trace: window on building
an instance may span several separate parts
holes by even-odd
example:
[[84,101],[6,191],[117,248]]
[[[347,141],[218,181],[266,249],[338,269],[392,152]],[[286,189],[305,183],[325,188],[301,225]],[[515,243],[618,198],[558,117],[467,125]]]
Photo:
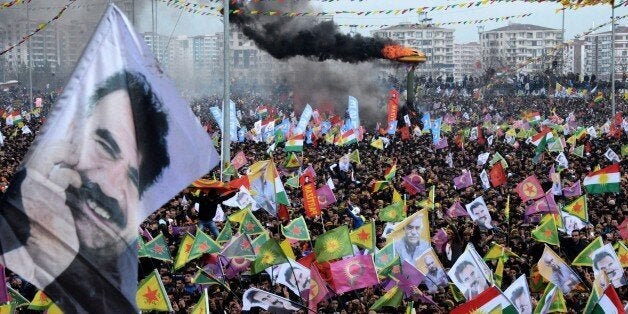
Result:
[[536,34],[536,38],[543,38],[543,33],[541,32],[537,32]]

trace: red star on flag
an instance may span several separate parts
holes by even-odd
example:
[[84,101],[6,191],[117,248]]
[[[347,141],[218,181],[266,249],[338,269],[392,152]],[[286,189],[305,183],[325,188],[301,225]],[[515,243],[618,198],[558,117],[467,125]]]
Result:
[[155,245],[153,249],[153,252],[157,254],[162,254],[164,251],[164,247],[160,245]]
[[358,237],[361,241],[365,241],[369,239],[370,238],[370,234],[366,232],[363,229],[359,234],[358,232]]
[[147,287],[146,293],[142,295],[145,299],[146,302],[150,304],[156,304],[159,300],[159,298],[157,292],[158,292],[157,289],[153,290],[152,291],[150,287],[151,286]]
[[552,234],[552,230],[548,228],[549,229],[545,229],[543,232],[543,233],[546,237],[550,237]]
[[204,251],[208,250],[209,246],[207,243],[208,242],[203,242],[199,245],[199,249],[204,252]]
[[526,182],[524,186],[524,191],[526,195],[530,197],[536,195],[537,191],[536,187],[533,184],[529,183]]
[[294,226],[291,231],[292,233],[296,235],[301,233],[301,228],[298,226]]
[[246,242],[243,241],[240,246],[240,248],[244,250],[245,249],[249,249],[251,247],[250,243]]
[[580,203],[576,203],[573,207],[574,208],[572,208],[574,212],[581,213],[582,209],[582,205]]
[[380,257],[380,261],[384,263],[388,262],[389,261],[389,257],[388,254],[382,254]]
[[245,227],[247,231],[253,231],[255,227],[255,226],[252,222],[248,222]]
[[628,253],[624,253],[619,256],[620,262],[622,264],[627,264],[628,262]]
[[188,253],[191,251],[192,244],[186,244],[185,248],[185,252]]

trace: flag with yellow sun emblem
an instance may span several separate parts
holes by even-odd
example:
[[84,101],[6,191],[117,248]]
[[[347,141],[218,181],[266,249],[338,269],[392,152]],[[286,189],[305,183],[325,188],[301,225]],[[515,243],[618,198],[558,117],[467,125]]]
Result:
[[257,274],[269,267],[287,262],[288,261],[279,244],[276,240],[271,238],[263,244],[261,248],[257,257],[252,264],[251,269],[252,274]]
[[339,294],[372,286],[379,283],[377,273],[374,264],[372,255],[358,255],[353,257],[337,261],[330,264],[330,269],[333,280],[334,291]]
[[156,269],[140,282],[136,295],[136,300],[139,310],[144,311],[165,311],[169,312],[173,310],[160,276]]
[[323,262],[344,257],[345,256],[353,254],[348,226],[344,225],[343,226],[333,229],[317,237],[314,248],[317,262]]

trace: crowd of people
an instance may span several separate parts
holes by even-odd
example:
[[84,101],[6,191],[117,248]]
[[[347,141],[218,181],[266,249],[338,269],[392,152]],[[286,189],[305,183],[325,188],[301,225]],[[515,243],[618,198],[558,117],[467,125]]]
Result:
[[[247,140],[232,143],[231,153],[244,152],[249,163],[238,171],[242,175],[253,162],[272,158],[282,174],[282,181],[310,166],[316,171],[316,187],[332,181],[337,202],[324,210],[321,217],[305,218],[312,240],[296,242],[291,246],[297,259],[308,256],[318,235],[341,225],[353,226],[357,219],[376,222],[376,246],[381,249],[385,246],[385,223],[378,218],[381,210],[392,202],[393,190],[406,194],[407,217],[422,209],[421,203],[427,196],[427,191],[413,195],[405,192],[402,177],[412,173],[421,175],[427,187],[435,186],[434,207],[428,211],[430,237],[442,228],[446,231],[449,251],[437,250],[437,258],[446,269],[450,269],[470,242],[482,257],[494,242],[512,250],[519,257],[512,257],[504,264],[502,288],[506,288],[522,274],[531,279],[532,268],[542,256],[544,244],[534,240],[530,233],[538,224],[524,215],[526,208],[515,191],[515,186],[529,176],[536,175],[545,191],[553,187],[548,171],[555,162],[555,154],[547,153],[536,163],[534,146],[523,138],[517,138],[514,145],[505,141],[503,133],[485,127],[483,137],[495,136],[492,144],[459,136],[465,129],[481,125],[510,125],[525,112],[538,112],[544,117],[558,116],[565,119],[572,113],[580,127],[601,126],[611,118],[610,100],[594,103],[591,97],[556,99],[529,95],[507,98],[485,94],[478,98],[471,95],[445,97],[433,94],[421,95],[420,104],[435,117],[454,116],[456,121],[442,134],[449,139],[449,148],[435,149],[431,134],[414,134],[408,139],[402,139],[400,134],[384,135],[372,127],[366,127],[363,139],[356,144],[341,146],[327,143],[320,137],[305,145],[301,159],[302,167],[296,170],[283,168],[287,155],[280,144],[269,154],[268,143]],[[144,241],[163,233],[172,256],[176,254],[186,233],[194,234],[198,225],[214,237],[225,225],[225,217],[238,210],[222,204],[223,218],[216,217],[218,202],[215,196],[198,196],[192,187],[183,191],[144,221],[140,226],[151,235],[144,234]],[[621,193],[588,195],[589,224],[583,229],[560,235],[560,247],[552,247],[568,264],[592,241],[600,235],[605,243],[623,241],[618,228],[628,214],[628,175],[621,171]],[[192,282],[199,267],[206,268],[218,261],[215,253],[190,262],[184,267],[174,272],[172,262],[146,258],[139,259],[139,281],[154,269],[158,270],[175,313],[188,313],[201,296],[204,287]],[[244,272],[225,281],[229,289],[219,285],[209,286],[209,309],[211,313],[241,313],[243,292],[252,287],[267,291],[305,305],[307,301],[282,285],[272,281],[269,274]],[[24,122],[33,131],[26,135],[0,120],[4,140],[0,150],[0,191],[4,192],[40,128],[55,97],[55,93],[38,96],[44,98],[42,110],[33,116],[24,108]],[[618,153],[627,142],[627,133],[624,129],[618,139],[602,134],[595,138],[588,136],[578,142],[586,147],[583,158],[568,153],[569,166],[561,175],[564,184],[570,184],[582,179],[597,166],[605,167],[612,163],[604,155],[608,148]],[[382,284],[332,296],[318,304],[318,313],[369,313],[369,308],[386,292]],[[251,129],[258,118],[255,108],[268,104],[275,108],[271,114],[282,113],[289,117],[293,107],[290,97],[284,94],[258,95],[249,93],[234,96],[241,118],[240,123]],[[477,179],[484,166],[477,166],[477,156],[485,152],[500,153],[508,163],[506,185],[484,190]],[[304,214],[301,188],[285,187],[291,203],[288,207],[288,217],[276,218],[261,210],[254,213],[273,239],[281,239],[281,226]],[[413,305],[418,313],[446,313],[465,301],[456,299],[447,285],[430,286],[423,284],[418,287],[434,302],[417,301]],[[449,217],[446,212],[455,202],[470,203],[482,195],[491,217],[490,229],[467,217]],[[583,289],[576,289],[565,295],[568,312],[580,312],[585,306],[594,278],[592,267],[572,267],[584,281]],[[209,116],[209,106],[219,105],[221,100],[215,96],[191,101],[190,105],[212,137],[216,137],[218,128]],[[37,289],[7,269],[7,284],[31,300]],[[0,93],[3,107],[24,102],[27,93],[20,88]],[[398,172],[389,186],[373,193],[371,184],[382,179],[385,173],[395,163]],[[476,183],[464,189],[455,189],[453,182],[463,169],[470,171]],[[351,150],[359,150],[360,162],[352,161],[348,168],[332,167]],[[383,151],[372,147],[371,142],[380,136],[388,139]],[[425,129],[420,114],[410,115],[412,125]],[[616,111],[626,112],[628,103],[618,95]],[[398,313],[405,309],[408,299],[398,308],[385,308],[379,313]],[[628,289],[624,286],[616,290],[621,300],[628,300]],[[533,306],[538,302],[543,292],[532,290]],[[510,215],[508,220],[503,210],[510,199]],[[555,200],[564,206],[569,200],[558,195]],[[221,176],[218,169],[206,176],[213,179]],[[251,313],[267,313],[262,308],[252,308]],[[495,270],[496,263],[490,261],[488,266]],[[429,257],[425,262],[430,265],[434,258]],[[297,313],[306,313],[308,308],[303,308]],[[446,161],[450,153],[452,165]]]

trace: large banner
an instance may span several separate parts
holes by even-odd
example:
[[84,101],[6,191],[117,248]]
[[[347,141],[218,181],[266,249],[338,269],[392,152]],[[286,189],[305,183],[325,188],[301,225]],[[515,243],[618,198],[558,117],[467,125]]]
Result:
[[352,96],[349,96],[348,101],[348,107],[347,111],[348,111],[350,119],[351,119],[351,125],[353,129],[358,129],[360,124],[359,117],[359,109],[358,102],[356,98]]
[[302,190],[303,197],[303,201],[305,213],[307,217],[313,217],[321,214],[321,208],[319,202],[316,188],[314,182],[314,178],[308,173],[304,173],[300,178],[300,182]]
[[20,167],[0,206],[0,262],[44,292],[66,313],[137,313],[136,300],[138,259],[136,242],[139,223],[196,179],[207,173],[217,164],[219,159],[210,139],[185,101],[168,78],[143,40],[120,10],[112,5],[107,9],[57,104]]
[[393,89],[389,91],[388,110],[387,120],[388,124],[388,130],[390,130],[392,124],[396,124],[397,122],[398,107],[399,99],[399,92]]
[[310,105],[308,104],[307,103],[300,117],[300,119],[297,125],[294,130],[293,134],[301,134],[305,132],[307,126],[312,115],[312,109]]

